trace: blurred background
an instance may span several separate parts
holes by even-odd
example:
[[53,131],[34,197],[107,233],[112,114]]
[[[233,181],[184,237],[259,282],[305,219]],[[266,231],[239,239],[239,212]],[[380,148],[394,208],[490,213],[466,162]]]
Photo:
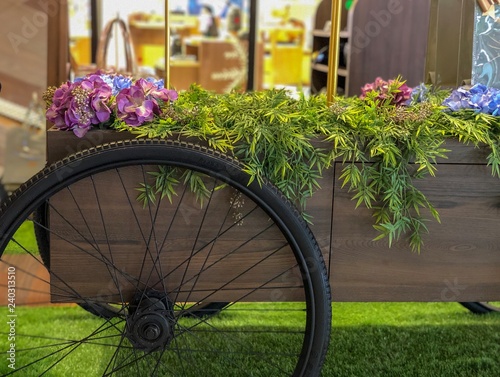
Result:
[[[0,77],[3,87],[0,97],[0,174],[3,184],[16,187],[44,165],[45,148],[42,94],[48,85],[58,85],[62,82],[101,69],[141,76],[165,77],[165,45],[170,46],[170,85],[177,90],[184,90],[194,83],[220,93],[236,90],[258,90],[270,88],[284,88],[309,95],[324,93],[327,85],[332,0],[168,0],[169,40],[166,44],[165,0],[120,1],[102,0],[4,0],[0,17]],[[468,0],[342,0],[339,45],[339,59],[334,66],[337,72],[337,94],[351,96],[360,94],[362,86],[380,76],[387,79],[401,75],[411,87],[425,81],[444,86],[456,86],[470,77],[475,3]]]

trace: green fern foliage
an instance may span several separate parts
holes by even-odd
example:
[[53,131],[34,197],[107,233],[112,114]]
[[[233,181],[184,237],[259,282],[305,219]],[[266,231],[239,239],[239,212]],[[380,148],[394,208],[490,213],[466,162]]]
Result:
[[[390,94],[386,101],[380,101],[375,92],[367,93],[364,99],[336,97],[329,105],[324,96],[293,97],[285,90],[273,90],[245,93],[215,94],[193,85],[190,90],[180,93],[178,100],[163,107],[161,117],[150,123],[134,128],[119,122],[114,123],[115,129],[131,131],[139,137],[158,138],[194,138],[206,142],[210,147],[233,155],[243,163],[251,181],[270,180],[293,202],[304,211],[305,218],[312,221],[307,215],[307,201],[319,187],[319,181],[323,171],[339,161],[344,165],[340,177],[342,183],[351,193],[356,206],[365,206],[373,210],[374,226],[379,232],[377,239],[387,238],[390,245],[405,236],[414,251],[420,251],[429,219],[439,220],[439,214],[414,183],[420,179],[439,175],[437,159],[446,159],[447,150],[444,145],[446,138],[455,138],[462,142],[489,148],[488,162],[494,175],[500,176],[500,118],[467,110],[450,112],[441,105],[449,92],[429,89],[427,101],[413,103],[409,106],[396,106],[392,104]],[[175,171],[162,169],[152,174],[152,185],[140,187],[139,200],[154,201],[157,194],[172,200],[177,183],[184,179],[202,204],[208,192],[203,179],[196,176],[181,176]],[[395,85],[393,94],[398,92]]]

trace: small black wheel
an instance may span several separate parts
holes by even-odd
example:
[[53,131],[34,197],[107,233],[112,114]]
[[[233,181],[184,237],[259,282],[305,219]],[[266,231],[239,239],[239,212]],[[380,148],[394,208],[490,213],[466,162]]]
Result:
[[[226,155],[195,145],[170,141],[134,140],[99,147],[79,153],[47,168],[11,195],[0,211],[0,238],[1,266],[16,273],[16,313],[26,318],[16,327],[16,370],[0,363],[0,375],[123,375],[154,376],[158,375],[209,376],[319,376],[330,338],[331,307],[329,283],[321,252],[311,232],[293,205],[270,183],[251,182],[242,165]],[[41,308],[21,305],[25,293],[27,297],[48,290],[55,305]],[[50,251],[41,253],[24,231],[26,224],[50,245]],[[0,344],[0,352],[10,353],[4,335]],[[206,312],[219,312],[217,316],[193,315]],[[46,269],[50,278],[35,272]],[[23,286],[24,276],[29,277],[30,284]],[[58,303],[78,303],[69,306]]]
[[209,302],[207,303],[202,303],[198,306],[191,308],[191,310],[187,310],[184,315],[187,317],[199,318],[208,317],[215,315],[219,313],[226,307],[231,304],[228,302]]
[[0,180],[0,203],[2,203],[7,197],[8,196],[7,191],[6,191],[4,186]]
[[460,304],[475,314],[486,314],[496,312],[500,312],[500,302],[460,302]]

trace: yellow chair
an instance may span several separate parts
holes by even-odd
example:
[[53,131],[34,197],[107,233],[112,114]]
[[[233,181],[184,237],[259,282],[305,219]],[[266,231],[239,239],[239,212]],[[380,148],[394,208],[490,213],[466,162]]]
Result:
[[271,63],[271,78],[273,86],[280,85],[291,85],[302,86],[303,49],[304,39],[304,29],[300,28],[294,28],[284,27],[279,29],[273,29],[269,31]]

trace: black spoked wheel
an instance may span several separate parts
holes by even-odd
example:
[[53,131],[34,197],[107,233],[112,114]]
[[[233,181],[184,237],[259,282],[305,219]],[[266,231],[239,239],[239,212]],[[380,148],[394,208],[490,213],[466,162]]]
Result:
[[[100,147],[73,156],[44,170],[11,196],[0,212],[0,268],[9,279],[7,284],[2,283],[5,309],[13,321],[0,340],[0,352],[11,357],[10,363],[0,365],[1,375],[172,376],[319,376],[329,340],[331,313],[329,285],[321,252],[312,234],[293,206],[270,184],[248,183],[248,176],[237,162],[221,154],[193,145],[174,142],[134,140]],[[33,229],[50,245],[48,256],[39,252]],[[218,312],[216,316],[199,315],[205,311]],[[103,308],[111,312],[92,313]]]
[[500,312],[500,302],[460,302],[460,304],[475,314],[486,314],[496,312]]
[[[33,214],[34,232],[40,257],[47,269],[50,269],[50,243],[49,220],[49,209],[47,204],[42,204]],[[109,319],[122,315],[122,308],[107,303],[99,302],[93,302],[89,300],[77,304],[81,307],[94,315],[104,318]],[[201,317],[218,314],[225,306],[230,304],[227,302],[209,302],[207,303],[200,303],[192,307],[190,311],[186,311],[185,316]]]

